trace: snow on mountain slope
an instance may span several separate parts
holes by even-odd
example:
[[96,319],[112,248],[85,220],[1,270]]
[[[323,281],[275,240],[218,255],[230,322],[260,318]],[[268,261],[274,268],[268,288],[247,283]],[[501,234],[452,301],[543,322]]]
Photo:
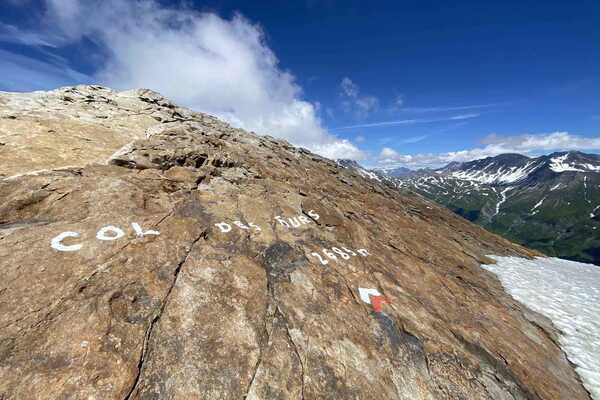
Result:
[[[439,170],[420,170],[398,176],[391,176],[383,169],[371,171],[382,181],[399,189],[411,191],[445,206],[465,218],[521,244],[534,248],[551,256],[556,256],[600,265],[600,212],[597,206],[600,202],[600,155],[571,151],[551,154],[533,158],[517,154],[506,154],[462,163],[454,162]],[[356,173],[368,177],[364,169],[356,163]]]
[[497,170],[488,171],[494,164],[489,164],[482,169],[470,169],[465,171],[461,170],[461,171],[452,172],[449,176],[459,179],[474,181],[487,184],[508,184],[517,182],[527,178],[531,172],[535,171],[541,164],[535,161],[531,161],[520,167],[516,166],[506,167],[500,166]]
[[596,165],[581,159],[577,157],[573,157],[571,152],[552,158],[551,157],[549,167],[553,172],[560,173],[569,171],[580,172],[600,172],[600,165]]
[[559,157],[553,158],[550,161],[550,169],[555,172],[559,173],[568,171],[585,172],[585,169],[576,168],[574,163],[565,162],[568,157],[568,153],[564,155]]
[[530,211],[532,212],[536,212],[535,210],[539,208],[543,203],[547,196],[544,196],[541,200],[532,207]]
[[362,168],[356,171],[362,176],[366,178],[371,179],[378,181],[381,181],[381,178],[376,174],[372,172]]
[[499,202],[496,204],[495,213],[494,215],[498,215],[500,210],[501,205],[507,200],[506,193],[512,189],[512,187],[508,186],[510,187],[505,188],[500,194],[501,198]]
[[536,258],[532,260],[515,257],[499,257],[491,256],[498,264],[482,265],[483,268],[496,274],[509,294],[530,308],[550,318],[555,326],[562,332],[559,342],[568,357],[576,366],[576,370],[593,399],[600,400],[600,267],[556,258]]

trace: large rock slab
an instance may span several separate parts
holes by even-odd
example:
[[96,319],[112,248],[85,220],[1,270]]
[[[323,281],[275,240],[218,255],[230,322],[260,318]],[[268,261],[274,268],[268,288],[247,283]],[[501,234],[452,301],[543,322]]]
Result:
[[[66,152],[61,141],[49,143],[48,166],[33,145],[20,153],[24,166],[12,161],[0,183],[0,252],[0,399],[585,399],[589,398],[556,342],[554,329],[541,317],[509,298],[493,275],[479,267],[488,254],[528,256],[534,253],[496,236],[419,197],[402,195],[393,189],[365,179],[325,159],[282,141],[243,132],[202,114],[181,112],[175,121],[133,122],[139,115],[121,110],[124,127],[118,149],[111,143],[85,156],[64,160],[55,153]],[[97,125],[85,101],[61,106],[93,127]],[[175,107],[156,94],[152,107],[166,114]],[[25,121],[33,106],[21,115],[14,103],[11,108],[12,121]],[[103,89],[104,97],[119,104],[121,94]],[[68,126],[74,121],[57,113],[53,123]],[[48,100],[39,112],[60,100]],[[110,162],[92,163],[110,154]],[[96,135],[81,124],[83,135]],[[117,124],[110,116],[101,123]]]

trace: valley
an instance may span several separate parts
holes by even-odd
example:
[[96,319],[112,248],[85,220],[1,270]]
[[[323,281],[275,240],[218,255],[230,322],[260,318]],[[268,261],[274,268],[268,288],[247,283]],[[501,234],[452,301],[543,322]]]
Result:
[[460,164],[454,163],[437,170],[425,170],[397,173],[393,170],[379,170],[367,171],[402,191],[416,193],[447,207],[461,216],[511,240],[549,255],[589,263],[600,264],[600,156],[573,151],[532,158],[516,154],[506,154]]

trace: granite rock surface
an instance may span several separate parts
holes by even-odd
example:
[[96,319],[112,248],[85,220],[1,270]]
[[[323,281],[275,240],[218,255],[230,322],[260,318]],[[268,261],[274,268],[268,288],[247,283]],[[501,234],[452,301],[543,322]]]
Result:
[[487,254],[529,256],[535,253],[492,234],[419,197],[403,195],[391,187],[364,178],[330,161],[286,142],[238,130],[212,117],[179,107],[148,90],[117,92],[94,85],[28,94],[0,94],[0,294],[0,399],[514,399],[589,399],[574,370],[557,344],[555,330],[547,320],[513,300],[491,273],[480,268]]

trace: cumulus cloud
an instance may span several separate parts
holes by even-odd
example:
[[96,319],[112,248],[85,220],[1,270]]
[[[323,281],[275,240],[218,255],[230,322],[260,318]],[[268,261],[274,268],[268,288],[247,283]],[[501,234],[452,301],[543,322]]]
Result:
[[575,150],[589,151],[600,150],[600,137],[584,137],[563,132],[556,132],[547,134],[531,134],[508,136],[501,136],[494,134],[488,136],[482,141],[483,147],[445,153],[409,154],[402,154],[391,148],[384,146],[377,159],[377,166],[382,167],[403,166],[411,168],[431,168],[440,167],[452,162],[462,162],[494,156],[505,153],[518,153],[528,155],[532,155],[545,152]]
[[[87,38],[93,40],[105,53],[105,61],[94,76],[101,82],[111,87],[122,88],[148,87],[186,106],[218,116],[242,128],[287,139],[296,145],[303,146],[329,157],[362,158],[362,153],[356,146],[329,133],[322,126],[316,105],[302,99],[302,92],[293,75],[281,68],[277,58],[268,46],[262,29],[239,14],[226,20],[213,13],[201,13],[188,8],[170,8],[162,6],[155,0],[128,1],[121,0],[88,1],[68,0],[45,0],[47,8],[45,26],[53,27],[51,32],[57,46]],[[39,35],[32,35],[31,40],[47,46],[54,43],[42,43]]]
[[358,86],[349,77],[344,77],[341,82],[340,85],[342,100],[342,106],[345,112],[354,114],[354,116],[360,119],[366,118],[369,114],[377,109],[379,102],[376,97],[368,95],[362,95]]

